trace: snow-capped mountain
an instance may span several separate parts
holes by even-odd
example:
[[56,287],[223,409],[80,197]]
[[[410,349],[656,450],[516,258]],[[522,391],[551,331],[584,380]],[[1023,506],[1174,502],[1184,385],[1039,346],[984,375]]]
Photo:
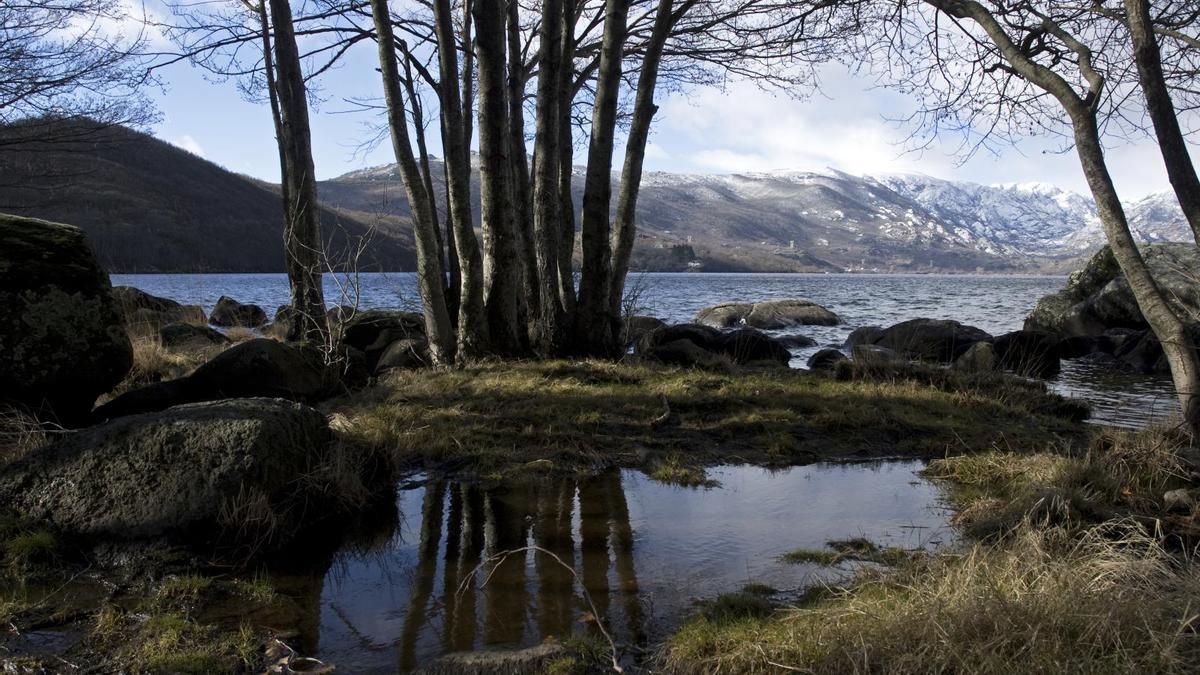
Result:
[[[799,271],[804,270],[968,270],[1020,271],[1064,268],[1101,245],[1104,239],[1092,199],[1045,183],[976,184],[917,175],[856,176],[833,170],[718,174],[645,173],[638,205],[639,236],[634,260],[650,270],[696,263],[709,270]],[[395,208],[403,202],[393,166],[358,171],[326,183],[321,195],[332,204],[364,211],[376,210],[385,202]],[[1136,236],[1147,241],[1187,240],[1192,237],[1172,194],[1163,192],[1126,205]],[[576,171],[576,197],[582,195],[583,168]]]

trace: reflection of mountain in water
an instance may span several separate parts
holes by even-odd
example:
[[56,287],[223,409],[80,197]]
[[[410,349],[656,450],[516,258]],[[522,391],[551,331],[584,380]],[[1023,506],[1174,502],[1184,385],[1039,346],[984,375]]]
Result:
[[[577,633],[596,632],[597,617],[624,644],[645,644],[645,627],[633,557],[633,536],[620,472],[611,471],[589,479],[550,479],[491,488],[437,480],[400,496],[420,502],[400,509],[420,518],[403,526],[414,540],[394,542],[378,554],[344,561],[323,590],[320,648],[336,665],[358,672],[382,667],[385,651],[393,651],[392,669],[410,670],[440,654],[492,646],[527,646]],[[343,598],[337,591],[338,575],[354,576],[357,586],[364,572],[382,575],[376,593]],[[514,554],[493,566],[489,558],[531,545],[550,550],[579,573],[569,570],[549,556],[532,550]],[[346,632],[357,644],[351,653],[330,655],[324,645],[340,642]],[[387,612],[375,604],[398,590],[403,594]],[[579,590],[582,583],[600,616],[595,617]],[[386,645],[380,640],[391,627],[394,644]],[[397,570],[411,578],[394,579]],[[354,663],[363,657],[371,663]]]

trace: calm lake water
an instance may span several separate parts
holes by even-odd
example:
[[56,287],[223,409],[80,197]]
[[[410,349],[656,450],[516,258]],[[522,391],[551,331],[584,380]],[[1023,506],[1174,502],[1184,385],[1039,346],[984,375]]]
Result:
[[[1063,287],[1064,276],[747,274],[633,274],[627,284],[639,312],[674,322],[690,321],[701,308],[722,302],[753,301],[777,298],[808,298],[829,308],[843,318],[844,324],[831,327],[807,326],[779,333],[802,333],[817,340],[818,347],[794,350],[793,367],[801,367],[812,352],[824,346],[840,347],[853,328],[866,325],[888,325],[918,317],[954,319],[997,334],[1019,329],[1039,297]],[[1093,406],[1093,422],[1134,427],[1176,413],[1170,378],[1112,373],[1077,361],[1064,361],[1063,372],[1048,384],[1059,392],[1088,400]],[[269,313],[289,300],[286,278],[283,274],[150,275],[112,275],[113,284],[135,286],[153,294],[212,309],[221,294],[265,307]],[[326,277],[326,299],[331,304],[356,304],[362,308],[420,309],[414,273],[362,274],[357,285]]]
[[[692,489],[656,484],[637,471],[611,471],[586,480],[559,479],[495,488],[439,481],[397,493],[398,525],[372,547],[339,556],[326,574],[291,581],[310,595],[319,617],[302,637],[308,650],[347,673],[382,673],[408,670],[443,653],[490,647],[532,646],[550,638],[596,631],[593,615],[603,620],[629,659],[667,635],[693,609],[695,600],[761,582],[792,596],[817,581],[849,574],[852,564],[832,568],[781,563],[776,557],[795,548],[822,548],[830,540],[865,537],[883,546],[930,548],[955,541],[938,488],[919,477],[920,461],[864,464],[814,465],[774,472],[755,467],[725,467],[710,471],[720,488]],[[483,559],[533,544],[552,552],[577,571],[577,576],[544,553],[531,551],[509,557],[493,571],[489,565],[464,584]],[[579,589],[585,588],[595,605],[595,615]]]

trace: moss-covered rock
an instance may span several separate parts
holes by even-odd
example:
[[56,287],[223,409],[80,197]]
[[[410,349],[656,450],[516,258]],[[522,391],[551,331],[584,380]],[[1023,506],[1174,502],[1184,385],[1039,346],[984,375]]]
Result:
[[72,426],[85,419],[98,395],[109,391],[125,376],[132,364],[132,348],[113,298],[109,278],[97,262],[82,231],[72,226],[29,218],[0,214],[0,399],[31,409],[40,416]]

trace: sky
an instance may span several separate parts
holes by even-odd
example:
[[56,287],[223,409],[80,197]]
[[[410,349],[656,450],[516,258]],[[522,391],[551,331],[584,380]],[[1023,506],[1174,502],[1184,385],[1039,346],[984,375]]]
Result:
[[[968,159],[957,154],[957,139],[940,139],[920,153],[909,150],[906,140],[913,128],[895,120],[913,109],[914,102],[901,93],[881,89],[837,65],[822,71],[822,91],[804,98],[763,91],[750,82],[734,83],[724,89],[700,88],[660,99],[645,162],[646,171],[702,173],[833,169],[853,174],[919,173],[941,178],[984,183],[1043,182],[1085,194],[1086,188],[1075,154],[1062,151],[1059,139],[1033,139],[994,153],[982,152]],[[267,105],[244,101],[233,82],[213,82],[185,63],[163,71],[165,88],[154,95],[163,120],[151,130],[155,135],[229,169],[275,182],[279,175],[273,132]],[[319,179],[332,178],[356,169],[393,162],[389,143],[364,153],[360,147],[382,120],[376,115],[355,111],[349,100],[378,97],[379,86],[374,49],[356,51],[339,67],[321,78],[312,117],[315,166]],[[1123,200],[1131,201],[1170,187],[1155,145],[1148,140],[1125,141],[1108,148],[1109,165]],[[430,153],[441,154],[435,133],[431,135]]]

